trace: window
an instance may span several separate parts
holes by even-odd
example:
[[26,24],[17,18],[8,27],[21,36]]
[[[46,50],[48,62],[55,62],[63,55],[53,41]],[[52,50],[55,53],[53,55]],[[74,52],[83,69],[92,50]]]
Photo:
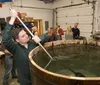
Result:
[[45,30],[47,31],[49,27],[49,21],[45,21]]

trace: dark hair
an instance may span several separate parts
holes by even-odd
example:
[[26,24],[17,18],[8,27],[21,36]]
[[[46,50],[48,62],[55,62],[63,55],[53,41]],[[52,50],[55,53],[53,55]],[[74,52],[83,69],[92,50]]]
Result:
[[22,28],[16,28],[12,30],[12,36],[14,40],[18,39],[19,36],[18,36],[21,31],[25,29]]
[[57,25],[57,27],[60,27],[60,25]]
[[50,27],[51,31],[53,28],[54,27]]

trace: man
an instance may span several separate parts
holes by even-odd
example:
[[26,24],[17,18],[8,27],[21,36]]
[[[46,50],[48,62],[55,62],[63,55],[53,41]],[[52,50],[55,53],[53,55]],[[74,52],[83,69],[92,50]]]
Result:
[[48,33],[50,37],[49,36],[48,42],[54,41],[58,40],[57,39],[54,33],[53,32],[54,30],[51,26],[49,29],[48,27],[47,33]]
[[12,53],[10,53],[6,50],[4,50],[5,55],[4,62],[5,67],[5,71],[3,79],[3,85],[9,85],[8,80],[11,72],[12,78],[17,78],[16,70],[15,65],[13,60],[13,56],[10,54]]
[[[13,30],[13,33],[12,32],[12,25],[13,25],[17,15],[17,12],[13,9],[9,12],[11,12],[11,18],[9,22],[6,26],[3,32],[2,41],[4,45],[5,45],[7,49],[14,57],[15,62],[18,74],[18,80],[20,84],[21,85],[32,85],[31,77],[30,72],[29,60],[28,55],[31,50],[37,46],[37,43],[42,42],[40,43],[45,43],[48,37],[49,37],[48,34],[46,34],[42,36],[41,35],[41,40],[38,36],[34,36],[33,39],[35,41],[30,40],[29,36],[27,35],[26,31],[23,30],[25,29],[19,29],[21,28]],[[14,40],[12,40],[12,34],[13,36],[13,38]],[[16,42],[14,42],[15,39]]]
[[35,25],[33,28],[32,26],[32,31],[33,35],[39,35],[38,30],[38,29]]
[[75,23],[73,28],[72,29],[73,35],[73,39],[78,39],[80,35],[80,30],[78,28],[78,23]]

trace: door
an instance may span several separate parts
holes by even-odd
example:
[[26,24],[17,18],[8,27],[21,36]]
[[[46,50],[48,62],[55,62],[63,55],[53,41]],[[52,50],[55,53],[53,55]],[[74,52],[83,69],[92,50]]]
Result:
[[93,17],[94,19],[93,15],[94,16],[93,12],[94,14],[93,8],[93,4],[91,3],[89,4],[85,4],[74,6],[68,6],[63,8],[59,8],[55,11],[57,11],[56,18],[56,20],[57,24],[61,26],[64,30],[66,30],[66,26],[69,25],[72,27],[74,26],[74,23],[79,23],[78,27],[80,30],[80,36],[84,36],[84,37],[88,38],[92,35],[93,27]]
[[35,25],[38,29],[39,35],[42,35],[43,33],[43,24],[42,19],[34,19],[34,27]]

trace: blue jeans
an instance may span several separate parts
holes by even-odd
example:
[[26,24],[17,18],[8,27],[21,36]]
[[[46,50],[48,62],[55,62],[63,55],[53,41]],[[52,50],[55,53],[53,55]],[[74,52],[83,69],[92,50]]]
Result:
[[15,66],[13,62],[13,57],[12,59],[10,55],[5,55],[4,61],[5,71],[3,79],[3,82],[8,82],[8,80],[11,72],[12,76],[12,77],[16,75],[15,68]]

